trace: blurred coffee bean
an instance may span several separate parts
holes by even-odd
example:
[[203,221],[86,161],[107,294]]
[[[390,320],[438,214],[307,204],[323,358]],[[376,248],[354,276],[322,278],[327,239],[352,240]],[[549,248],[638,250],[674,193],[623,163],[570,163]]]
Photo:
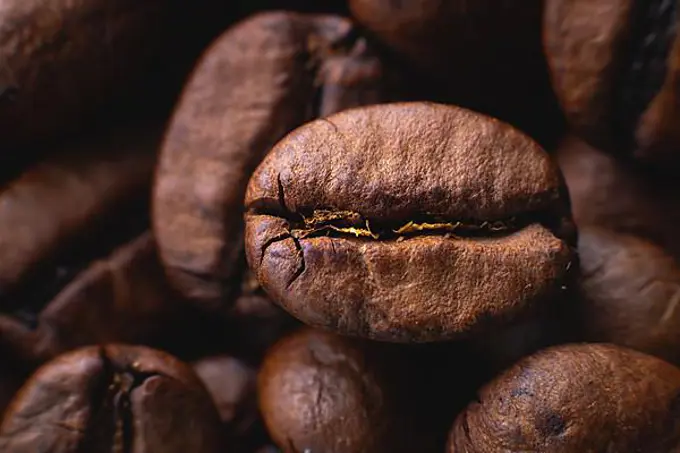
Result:
[[588,341],[613,343],[654,355],[676,364],[680,362],[680,267],[675,260],[656,245],[639,238],[594,227],[580,229],[579,252],[581,259],[581,286],[583,297],[580,313],[581,329],[581,338]]
[[62,277],[87,264],[94,257],[106,255],[111,248],[130,239],[145,230],[148,223],[148,195],[160,132],[158,125],[140,124],[131,130],[110,130],[106,134],[83,138],[76,143],[63,146],[67,151],[39,164],[0,190],[0,292],[0,306],[6,306],[9,299],[19,302],[19,294],[22,284],[29,291],[37,289],[36,281],[42,289],[55,283],[51,296],[60,289],[59,280],[69,280]]
[[654,0],[646,1],[624,0],[546,0],[545,28],[545,46],[551,68],[552,79],[563,108],[576,133],[595,146],[616,153],[667,166],[680,163],[680,93],[678,86],[680,79],[680,7],[676,0]]
[[591,225],[599,226],[647,239],[659,245],[676,258],[680,258],[680,240],[678,240],[677,227],[680,222],[680,184],[675,177],[668,177],[647,171],[595,149],[570,135],[562,141],[557,150],[557,158],[569,189],[574,219],[579,227]]
[[239,295],[241,276],[245,267],[243,256],[243,199],[249,177],[262,158],[283,135],[307,121],[349,107],[380,102],[398,95],[396,74],[383,65],[380,58],[348,20],[334,16],[320,16],[274,12],[257,15],[243,21],[220,36],[205,53],[185,88],[167,132],[161,154],[154,192],[153,223],[162,258],[173,285],[184,295],[211,311],[227,311]]
[[[147,232],[116,250],[109,257],[98,259],[82,271],[71,276],[72,280],[55,296],[47,299],[26,297],[15,301],[14,306],[7,307],[0,316],[0,344],[18,357],[31,362],[39,362],[53,357],[65,351],[82,346],[110,342],[121,342],[162,345],[164,336],[172,335],[181,315],[181,307],[167,284],[164,273],[157,256],[155,246],[151,233]],[[33,285],[42,285],[40,280]]]
[[189,366],[162,352],[137,346],[112,345],[103,347],[89,347],[63,355],[39,369],[23,387],[6,412],[0,431],[0,450],[15,453],[31,453],[53,451],[62,453],[105,452],[222,453],[224,448],[218,414],[204,387]]
[[[448,354],[453,351],[449,345],[441,344],[414,347],[362,341],[334,335],[326,332],[305,328],[279,341],[269,352],[258,376],[259,404],[266,425],[275,443],[285,452],[321,451],[331,453],[442,451],[445,444],[446,432],[459,406],[452,403],[451,394],[466,395],[468,378],[476,369],[464,356]],[[428,359],[437,358],[437,366]]]
[[[225,8],[215,0],[200,0],[189,3],[176,0],[103,0],[78,1],[62,0],[10,0],[4,2],[0,10],[0,135],[2,139],[0,158],[0,166],[7,166],[26,159],[28,153],[46,153],[44,146],[54,138],[85,130],[94,118],[107,116],[117,109],[115,117],[128,117],[145,108],[152,108],[168,103],[191,63],[214,30],[229,23]],[[39,152],[33,145],[41,145]]]
[[220,414],[222,422],[226,424],[232,424],[236,431],[247,427],[255,418],[257,409],[249,406],[255,404],[255,386],[256,371],[246,364],[233,357],[227,356],[214,356],[201,359],[193,364],[194,371],[203,382],[211,395]]
[[352,15],[381,42],[408,63],[416,66],[431,82],[428,87],[435,101],[452,103],[490,114],[523,129],[546,146],[550,146],[563,129],[563,119],[550,85],[547,66],[541,45],[542,0],[418,0],[404,1],[382,0],[349,0]]

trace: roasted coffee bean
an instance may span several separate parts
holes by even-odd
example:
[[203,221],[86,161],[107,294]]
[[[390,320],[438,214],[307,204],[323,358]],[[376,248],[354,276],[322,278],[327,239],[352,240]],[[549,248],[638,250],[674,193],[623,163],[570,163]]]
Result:
[[181,307],[169,287],[156,253],[155,243],[150,233],[146,233],[115,251],[109,258],[96,261],[83,271],[72,276],[72,280],[51,300],[21,300],[13,306],[8,306],[0,316],[0,344],[17,356],[29,362],[40,362],[77,347],[109,342],[130,342],[160,344],[173,326],[178,324],[181,313]]
[[[171,56],[174,63],[191,59],[193,50],[201,43],[194,44],[187,30],[194,30],[200,37],[202,32],[194,26],[200,16],[206,29],[205,17],[210,11],[206,5],[214,0],[200,0],[191,4],[174,0],[100,0],[82,1],[60,0],[10,0],[4,2],[0,13],[0,134],[2,138],[0,164],[4,166],[20,158],[28,146],[78,129],[113,100],[126,96],[131,97],[139,80],[154,78],[156,87],[170,77],[166,66],[163,77],[155,77],[155,69],[161,68],[160,62]],[[183,47],[175,46],[181,40]],[[127,115],[133,114],[128,107]]]
[[258,377],[258,385],[260,408],[267,427],[275,443],[286,453],[297,453],[305,451],[335,453],[432,451],[419,442],[416,424],[408,425],[406,416],[411,415],[401,406],[406,388],[398,386],[401,377],[390,361],[393,357],[383,349],[373,350],[374,345],[310,329],[304,329],[283,339],[269,351]]
[[246,246],[249,264],[272,299],[305,323],[343,333],[387,341],[434,341],[457,337],[518,317],[540,302],[558,296],[568,286],[576,235],[570,218],[568,197],[559,173],[547,154],[532,140],[506,124],[463,109],[427,103],[403,103],[355,109],[302,126],[277,144],[252,177],[246,197]]
[[580,313],[581,327],[581,338],[590,341],[614,343],[660,357],[672,363],[680,363],[680,271],[677,262],[662,249],[647,241],[631,236],[593,227],[580,229],[578,250],[580,254],[582,302]]
[[677,226],[680,222],[680,185],[675,177],[665,177],[648,172],[644,172],[590,146],[572,136],[566,138],[557,150],[557,158],[566,180],[569,190],[574,218],[579,227],[590,225],[601,226],[612,230],[645,238],[659,245],[673,255],[676,259],[680,258],[680,243],[677,232]]
[[141,347],[120,345],[88,347],[61,356],[39,369],[23,387],[6,412],[0,431],[0,450],[15,453],[57,452],[62,453],[96,452],[147,453],[158,452],[171,453],[178,452],[223,453],[219,416],[204,387],[189,366],[162,352]]
[[604,452],[673,452],[680,448],[680,369],[654,357],[611,345],[565,345],[542,351],[523,360],[482,389],[478,401],[471,404],[457,419],[451,432],[448,451],[452,453],[489,453],[503,451],[533,451],[561,453]]
[[623,0],[594,1],[590,0],[548,0],[546,4],[545,23],[545,46],[552,71],[554,86],[568,117],[578,134],[597,147],[647,160],[666,161],[680,158],[680,93],[677,88],[680,78],[680,38],[677,31],[680,26],[679,2],[675,0],[651,0],[647,1]]
[[240,23],[221,36],[206,52],[185,89],[167,133],[161,156],[155,188],[153,219],[163,261],[174,284],[184,295],[210,309],[227,309],[239,294],[240,279],[245,266],[242,244],[242,203],[249,177],[262,158],[285,133],[309,120],[352,106],[379,102],[385,98],[384,67],[347,19],[333,16],[317,16],[277,12],[257,15]]
[[509,122],[527,131],[544,144],[551,143],[561,132],[563,124],[557,101],[551,90],[546,61],[541,48],[542,0],[414,0],[404,1],[382,0],[350,0],[349,4],[355,18],[391,50],[422,71],[424,77],[431,79],[430,92],[439,102],[448,101],[480,111]]

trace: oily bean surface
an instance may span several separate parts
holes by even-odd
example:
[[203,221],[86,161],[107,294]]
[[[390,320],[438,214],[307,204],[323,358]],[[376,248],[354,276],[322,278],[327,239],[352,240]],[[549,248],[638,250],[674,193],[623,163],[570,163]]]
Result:
[[454,337],[525,311],[532,304],[563,289],[573,257],[574,234],[566,191],[557,168],[536,143],[506,124],[463,109],[428,103],[404,103],[354,109],[302,126],[278,143],[252,176],[246,197],[246,250],[250,266],[271,298],[305,323],[348,334],[392,341],[431,341]]

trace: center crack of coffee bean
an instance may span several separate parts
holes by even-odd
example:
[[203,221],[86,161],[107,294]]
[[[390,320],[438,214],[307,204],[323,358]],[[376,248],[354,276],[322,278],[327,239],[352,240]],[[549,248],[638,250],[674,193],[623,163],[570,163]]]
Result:
[[663,85],[667,70],[667,63],[677,30],[678,0],[638,0],[631,13],[632,31],[629,41],[629,48],[625,68],[619,81],[618,94],[618,105],[615,111],[618,116],[619,126],[619,131],[628,136],[626,140],[633,140],[633,135],[637,123],[642,115]]
[[103,347],[100,351],[100,359],[103,365],[103,375],[92,395],[93,409],[84,436],[77,453],[90,453],[96,451],[109,451],[117,453],[132,453],[134,439],[134,415],[131,408],[130,394],[137,388],[144,384],[147,379],[157,376],[165,376],[161,373],[140,371],[134,363],[122,369],[112,362],[106,354]]
[[394,240],[398,242],[414,236],[439,236],[448,239],[458,239],[475,237],[489,238],[509,235],[528,225],[528,219],[514,217],[503,221],[446,221],[433,216],[423,216],[415,220],[391,224],[386,222],[372,221],[353,211],[314,210],[309,216],[300,215],[288,217],[288,228],[286,232],[269,239],[262,245],[260,260],[264,259],[267,248],[273,244],[290,238],[293,242],[298,256],[299,265],[287,283],[288,288],[306,270],[304,253],[300,240],[323,236],[330,237],[350,237],[357,240],[370,240],[383,241]]
[[520,223],[516,217],[495,221],[448,221],[438,216],[426,215],[419,216],[415,219],[401,222],[387,222],[365,218],[357,212],[349,211],[314,210],[309,216],[302,215],[302,221],[289,222],[291,236],[300,239],[322,235],[333,236],[353,236],[357,238],[381,239],[385,240],[402,238],[417,235],[442,235],[448,237],[475,237],[479,236],[488,237],[512,233],[520,229]]

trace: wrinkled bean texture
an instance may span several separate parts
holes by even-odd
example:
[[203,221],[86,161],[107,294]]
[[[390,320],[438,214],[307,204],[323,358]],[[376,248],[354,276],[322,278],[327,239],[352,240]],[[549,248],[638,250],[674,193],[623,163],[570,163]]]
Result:
[[262,415],[273,440],[285,453],[294,453],[308,451],[334,453],[387,452],[410,452],[417,445],[418,433],[414,425],[405,425],[405,414],[400,410],[401,394],[397,392],[399,377],[390,371],[389,358],[373,353],[368,344],[320,331],[304,329],[283,339],[269,351],[258,376],[259,403]]
[[610,345],[584,344],[580,345],[565,345],[545,350],[524,359],[482,389],[478,401],[473,403],[457,418],[450,435],[448,452],[453,453],[479,453],[533,451],[561,453],[633,452],[637,451],[665,453],[680,449],[680,370],[664,361],[630,350]]
[[529,138],[508,125],[464,109],[428,103],[401,103],[355,109],[307,124],[281,140],[252,176],[246,196],[246,250],[249,264],[272,299],[307,324],[347,334],[389,341],[431,341],[457,337],[523,313],[542,300],[559,295],[568,285],[568,275],[574,259],[575,234],[570,217],[568,197],[559,172],[546,153]]

